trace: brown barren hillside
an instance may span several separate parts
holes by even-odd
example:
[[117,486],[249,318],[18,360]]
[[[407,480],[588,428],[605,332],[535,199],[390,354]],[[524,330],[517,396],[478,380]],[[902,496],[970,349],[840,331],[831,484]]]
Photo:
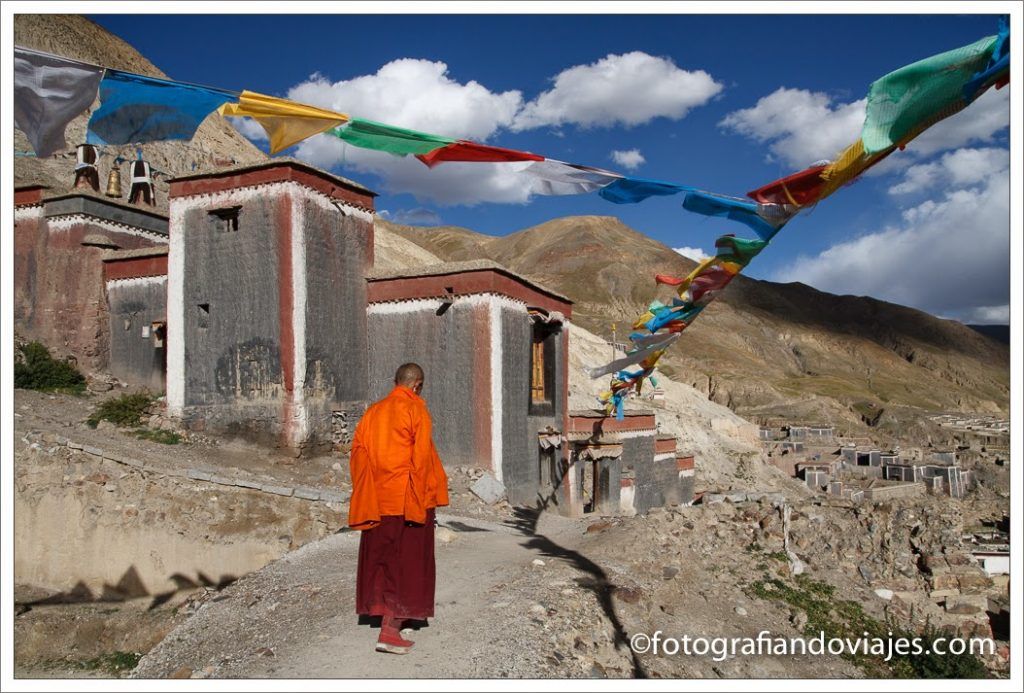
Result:
[[[780,284],[740,277],[706,310],[662,361],[662,369],[676,380],[692,384],[713,399],[752,419],[822,421],[853,429],[879,425],[896,435],[907,434],[923,411],[1008,411],[1009,348],[955,321],[944,320],[913,309],[865,297],[831,295],[802,284]],[[695,263],[612,217],[587,216],[558,219],[499,238],[448,227],[423,228],[382,225],[445,259],[465,259],[478,252],[566,294],[575,300],[574,319],[592,331],[610,338],[614,322],[620,342],[631,331],[630,323],[651,299],[671,297],[671,290],[654,285],[653,272],[686,273]]]
[[[88,19],[77,15],[40,15],[23,14],[14,16],[15,45],[53,53],[83,61],[154,77],[168,77],[130,45]],[[252,163],[267,159],[265,155],[241,135],[220,115],[212,114],[203,123],[192,140],[142,144],[143,155],[161,175],[156,176],[156,211],[167,214],[167,180],[173,176],[218,168],[231,163]],[[69,190],[72,184],[76,145],[84,141],[88,120],[99,101],[90,110],[73,120],[66,129],[67,150],[45,159],[19,155],[15,160],[15,185],[43,184],[58,192]],[[130,159],[135,159],[135,147],[107,147],[99,162],[101,194],[105,188],[107,177],[117,154]],[[21,153],[31,153],[31,147],[22,132],[15,130],[15,150]],[[122,165],[122,187],[127,196],[127,167]]]

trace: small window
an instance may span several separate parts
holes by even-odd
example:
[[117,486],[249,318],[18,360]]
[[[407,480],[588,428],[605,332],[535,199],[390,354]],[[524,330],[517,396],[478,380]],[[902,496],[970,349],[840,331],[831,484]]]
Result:
[[208,328],[209,324],[210,307],[210,303],[202,303],[198,305],[198,327],[203,329]]
[[548,415],[554,413],[555,368],[555,341],[559,332],[557,327],[538,321],[533,324],[532,329],[530,369],[530,391],[529,412],[534,415]]
[[226,232],[233,232],[238,230],[240,210],[242,206],[234,206],[223,208],[215,209],[208,212],[209,217],[217,231]]
[[535,334],[532,344],[531,373],[531,400],[534,404],[546,402],[548,398],[545,385],[544,370],[545,365],[544,354],[544,341]]
[[163,321],[152,322],[151,329],[151,333],[153,341],[153,348],[163,348],[166,332],[166,323]]

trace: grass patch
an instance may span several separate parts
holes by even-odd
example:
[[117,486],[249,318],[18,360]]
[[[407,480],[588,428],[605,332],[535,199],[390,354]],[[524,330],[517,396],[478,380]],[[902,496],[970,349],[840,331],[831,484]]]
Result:
[[142,425],[141,418],[146,409],[151,405],[154,400],[153,394],[146,392],[131,394],[125,394],[102,402],[93,414],[88,418],[86,423],[92,428],[96,428],[101,420],[105,420],[119,426],[128,427],[137,427]]
[[82,669],[90,671],[102,671],[116,676],[132,670],[137,666],[143,654],[132,652],[117,651],[110,653],[106,653],[99,656],[79,663]]
[[132,434],[141,439],[168,445],[175,445],[181,443],[182,439],[181,435],[172,431],[140,428],[132,431]]
[[20,348],[21,360],[16,360],[14,367],[14,384],[16,388],[53,392],[63,392],[73,394],[83,394],[86,388],[86,379],[72,364],[52,358],[46,346],[38,342],[30,342]]
[[[862,638],[887,640],[901,638],[912,640],[917,637],[926,648],[935,638],[950,635],[928,624],[922,633],[916,634],[890,620],[881,621],[865,613],[861,605],[853,601],[836,598],[834,587],[801,574],[792,582],[766,576],[762,579],[754,582],[747,587],[749,596],[782,603],[803,611],[808,618],[802,634],[806,637],[818,637],[819,633],[824,633],[826,639],[837,638],[854,640]],[[988,673],[980,658],[972,654],[951,655],[921,654],[903,654],[893,651],[891,659],[887,662],[883,653],[858,651],[857,653],[845,652],[842,656],[862,669],[870,677],[925,678],[988,678]]]
[[64,659],[47,659],[36,662],[35,665],[46,670],[61,673],[73,670],[93,672],[110,677],[119,678],[124,674],[136,668],[142,656],[142,653],[120,651],[108,652],[92,658],[84,660]]

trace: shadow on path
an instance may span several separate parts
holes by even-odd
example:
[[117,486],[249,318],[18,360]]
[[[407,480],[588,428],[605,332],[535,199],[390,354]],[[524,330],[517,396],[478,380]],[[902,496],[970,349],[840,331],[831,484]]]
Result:
[[615,647],[620,650],[624,648],[630,652],[632,663],[632,674],[634,678],[649,678],[637,656],[630,646],[629,639],[622,624],[617,615],[613,601],[613,596],[616,586],[610,582],[606,573],[601,567],[579,552],[562,546],[544,534],[538,533],[537,528],[544,505],[538,508],[517,507],[513,509],[514,518],[505,523],[527,537],[524,546],[548,557],[561,559],[580,571],[589,575],[591,579],[578,581],[579,585],[592,591],[602,608],[606,617],[613,627]]

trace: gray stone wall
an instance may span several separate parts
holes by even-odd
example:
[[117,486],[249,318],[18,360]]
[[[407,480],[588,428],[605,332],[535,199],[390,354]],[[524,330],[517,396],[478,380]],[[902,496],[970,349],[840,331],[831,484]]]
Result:
[[490,438],[477,432],[480,427],[490,428],[490,412],[489,349],[481,341],[489,335],[487,306],[456,300],[449,309],[439,316],[434,303],[424,303],[424,308],[405,312],[371,313],[368,317],[369,379],[368,401],[380,400],[392,390],[395,370],[405,362],[416,362],[425,370],[423,394],[432,416],[434,442],[445,465],[468,466],[486,466],[491,457]]
[[638,514],[646,513],[651,507],[660,507],[671,501],[678,483],[677,464],[674,457],[658,461],[654,460],[655,435],[630,438],[623,440],[623,463],[633,468],[635,476],[635,493],[634,506]]
[[502,464],[503,478],[509,501],[512,505],[532,505],[537,503],[540,477],[539,462],[539,446],[536,433],[549,418],[529,416],[530,393],[531,340],[532,330],[531,321],[525,310],[520,311],[502,308],[501,313],[502,368]]
[[679,503],[682,505],[692,504],[694,497],[695,474],[691,473],[686,475],[679,475],[678,480]]
[[[604,458],[594,462],[594,470],[595,484],[597,486],[596,501],[592,511],[601,515],[621,515],[621,481],[624,462],[623,458]],[[582,464],[591,464],[588,460]]]
[[278,246],[288,242],[285,230],[278,231],[280,223],[290,217],[289,200],[278,197],[259,197],[246,201],[240,213],[238,231],[220,230],[205,208],[188,209],[175,232],[185,233],[183,291],[184,330],[185,418],[203,420],[203,427],[274,444],[283,430],[281,419],[284,394],[280,324],[279,278],[282,270]]
[[305,399],[310,419],[310,433],[317,440],[331,439],[331,416],[334,411],[353,410],[355,403],[365,404],[368,388],[366,290],[365,272],[370,263],[371,227],[369,223],[335,210],[328,210],[310,200],[297,200],[303,207],[307,300],[305,325],[306,361]]
[[147,278],[141,281],[108,283],[107,290],[110,325],[110,371],[117,379],[135,386],[145,387],[154,392],[163,392],[165,385],[166,359],[166,333],[162,346],[158,346],[151,327],[153,322],[166,320],[167,277],[162,277],[157,280]]

